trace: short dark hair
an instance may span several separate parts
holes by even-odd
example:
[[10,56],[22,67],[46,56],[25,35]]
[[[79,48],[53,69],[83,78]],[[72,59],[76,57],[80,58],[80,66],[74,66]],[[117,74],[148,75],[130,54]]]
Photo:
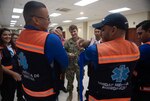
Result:
[[60,26],[59,26],[55,29],[61,29],[59,30],[63,31],[63,28]]
[[6,28],[1,28],[0,31],[0,37],[2,35],[4,31],[9,31],[10,33],[10,30]]
[[70,25],[69,30],[70,32],[74,30],[75,28],[78,32],[78,29],[76,25]]
[[43,3],[35,1],[30,1],[26,3],[24,7],[23,14],[24,18],[26,23],[29,21],[31,16],[37,13],[37,11],[41,8],[46,8],[46,7]]
[[0,45],[3,46],[4,46],[4,43],[1,37],[4,32],[7,31],[11,32],[9,29],[5,28],[1,28],[0,31]]
[[142,30],[148,31],[150,28],[150,20],[148,21],[142,25]]
[[137,25],[136,24],[136,28],[140,27],[141,26],[145,23],[150,21],[150,20],[145,20],[141,22]]

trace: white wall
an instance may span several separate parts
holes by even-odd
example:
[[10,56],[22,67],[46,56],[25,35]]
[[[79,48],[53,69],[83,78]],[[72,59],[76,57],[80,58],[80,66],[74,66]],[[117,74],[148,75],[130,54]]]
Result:
[[128,15],[126,16],[128,20],[129,24],[129,28],[135,28],[137,24],[143,21],[143,20],[147,20],[148,18],[148,12],[141,12],[143,13],[139,13]]
[[88,26],[87,30],[88,28],[87,34],[87,38],[88,40],[93,37],[94,37],[94,27],[93,29],[92,24],[94,24],[100,22],[102,20],[95,20],[94,21],[90,21],[88,22]]
[[[83,23],[79,23],[77,24],[73,24],[76,25],[78,28],[78,36],[83,38]],[[62,26],[66,34],[66,39],[72,38],[71,37],[69,30],[69,26],[71,25],[65,25],[67,26]]]
[[[78,33],[79,37],[86,39],[91,39],[89,38],[93,37],[93,31],[94,31],[91,25],[94,23],[98,22],[99,21],[101,20],[96,20],[98,21],[86,22],[74,24],[75,25],[78,27]],[[71,37],[69,30],[69,26],[71,25],[65,25],[67,26],[62,26],[66,34],[66,39],[72,38]],[[89,27],[90,25],[90,29]],[[92,34],[89,34],[90,33]]]
[[[139,23],[144,20],[150,19],[150,12],[142,12],[140,13],[133,14],[129,15],[126,15],[127,18],[129,23],[129,28],[135,28],[135,26]],[[87,22],[86,21],[87,25],[87,29],[86,27],[87,33],[87,34],[86,36],[84,32],[83,32],[85,28],[85,26],[83,26],[85,23],[74,24],[79,28],[79,36],[85,39],[89,39],[94,36],[93,31],[94,33],[94,28],[92,28],[92,24],[100,22],[102,19],[97,19],[99,20],[95,20]],[[66,38],[70,38],[71,37],[68,30],[69,26],[70,25],[66,26],[63,26],[66,32]]]
[[148,19],[150,19],[150,10],[148,13]]

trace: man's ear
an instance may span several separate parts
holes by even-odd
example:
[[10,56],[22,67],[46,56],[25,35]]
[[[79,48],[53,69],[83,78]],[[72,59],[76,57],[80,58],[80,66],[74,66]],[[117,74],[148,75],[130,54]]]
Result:
[[112,35],[114,35],[117,31],[118,28],[115,26],[113,26],[112,31]]
[[35,25],[39,25],[39,21],[36,17],[32,17],[32,20]]

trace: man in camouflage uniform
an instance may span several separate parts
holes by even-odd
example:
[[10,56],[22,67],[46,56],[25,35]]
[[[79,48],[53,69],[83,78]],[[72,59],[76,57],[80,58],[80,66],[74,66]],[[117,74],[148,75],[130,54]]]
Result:
[[69,31],[72,37],[65,42],[64,45],[65,48],[68,54],[69,60],[69,65],[66,71],[66,79],[68,80],[67,89],[69,91],[69,95],[67,99],[67,101],[71,101],[72,99],[73,83],[74,79],[74,75],[76,74],[76,78],[78,82],[78,88],[77,86],[78,95],[79,97],[79,76],[80,78],[79,73],[80,73],[79,71],[79,67],[77,61],[78,63],[78,57],[80,53],[80,50],[77,46],[77,40],[81,39],[78,35],[78,29],[76,25],[72,25],[69,27]]

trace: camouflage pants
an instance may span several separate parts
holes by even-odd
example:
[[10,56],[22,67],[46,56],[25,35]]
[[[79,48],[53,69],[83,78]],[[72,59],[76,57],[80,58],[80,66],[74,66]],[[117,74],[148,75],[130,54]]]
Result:
[[66,79],[68,80],[67,89],[69,92],[72,92],[74,87],[73,84],[75,74],[76,74],[77,84],[78,82],[77,86],[78,84],[77,89],[78,94],[79,92],[79,83],[80,75],[79,66],[75,65],[72,65],[68,67],[66,71]]

